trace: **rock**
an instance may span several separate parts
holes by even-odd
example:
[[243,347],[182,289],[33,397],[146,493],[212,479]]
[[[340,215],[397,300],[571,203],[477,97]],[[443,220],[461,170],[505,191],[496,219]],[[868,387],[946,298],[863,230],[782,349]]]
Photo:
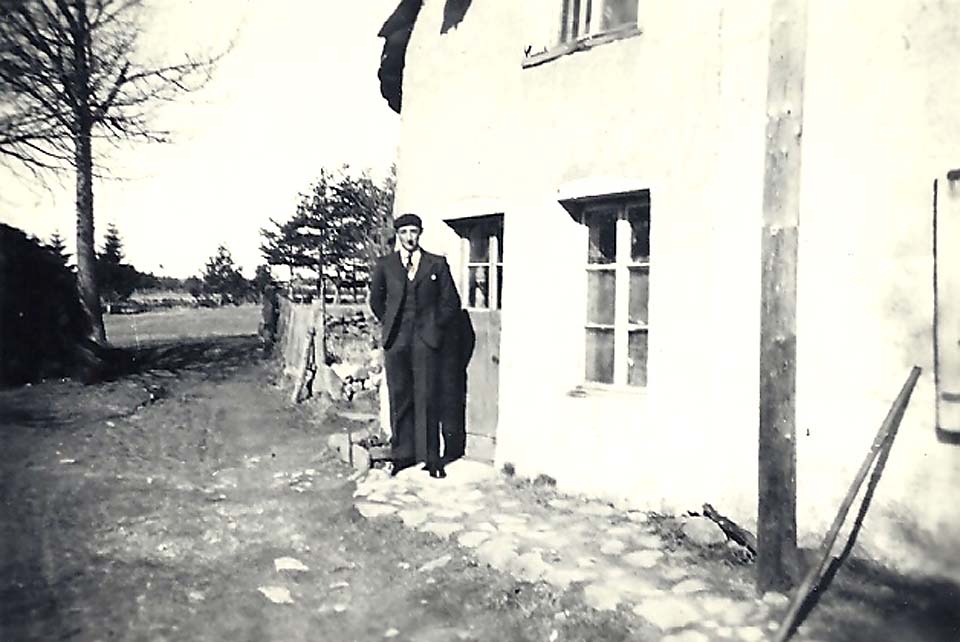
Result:
[[454,533],[463,529],[462,524],[451,522],[429,522],[422,525],[419,530],[433,534],[444,539],[448,538]]
[[720,527],[714,522],[708,518],[704,517],[692,517],[685,520],[682,527],[682,531],[686,538],[697,545],[705,547],[723,544],[727,541],[726,535]]
[[443,480],[444,486],[472,485],[495,478],[497,474],[493,466],[476,461],[460,459],[446,465],[445,470],[447,477]]
[[350,434],[351,443],[356,444],[364,440],[369,439],[372,435],[371,431],[367,429],[359,429],[361,430],[352,431]]
[[584,599],[587,605],[597,610],[615,610],[621,601],[621,596],[618,590],[605,584],[600,584],[596,583],[587,585],[584,589]]
[[394,506],[387,504],[381,504],[366,502],[356,504],[357,510],[366,518],[373,518],[392,514],[396,513],[398,509]]
[[737,635],[746,642],[757,642],[765,638],[765,634],[761,628],[754,626],[749,626],[745,627],[742,627],[737,630]]
[[577,506],[577,502],[573,500],[565,498],[552,498],[548,503],[551,507],[560,510],[573,510]]
[[357,379],[362,368],[361,364],[350,362],[344,362],[331,365],[330,368],[341,380],[353,379]]
[[274,560],[275,569],[277,572],[286,571],[307,571],[310,569],[297,559],[290,557],[281,557]]
[[608,555],[619,555],[627,546],[620,540],[612,539],[605,542],[601,547],[601,553]]
[[662,630],[668,630],[685,627],[700,619],[701,615],[688,601],[679,598],[669,597],[653,598],[644,601],[633,609],[634,613],[645,619]]
[[572,583],[585,582],[595,579],[595,575],[585,569],[555,568],[550,567],[544,577],[546,582],[560,589],[567,589]]
[[395,628],[390,628],[385,631],[385,632],[383,637],[387,638],[391,638],[395,637],[399,634],[399,630]]
[[535,552],[530,552],[514,558],[511,570],[519,579],[531,582],[535,582],[543,578],[550,568],[543,560],[539,553]]
[[405,509],[399,512],[400,517],[403,521],[404,525],[410,528],[415,528],[421,525],[427,520],[428,514],[425,510],[419,509]]
[[498,537],[490,540],[480,545],[477,549],[477,557],[483,562],[498,570],[506,570],[511,562],[516,556],[516,551],[511,540]]
[[664,555],[662,551],[658,550],[640,550],[629,553],[623,557],[623,561],[630,566],[637,568],[648,569],[654,567],[657,563]]
[[698,631],[692,630],[687,630],[662,637],[660,642],[710,642],[709,638],[704,634]]
[[490,537],[489,533],[481,531],[471,531],[461,534],[458,538],[458,543],[462,546],[469,548],[476,548]]
[[294,602],[288,589],[284,587],[272,586],[262,586],[258,588],[259,592],[264,595],[267,599],[276,604],[293,604]]
[[335,433],[328,436],[327,443],[327,447],[339,454],[346,453],[350,445],[350,438],[348,434],[344,433]]
[[784,594],[776,592],[766,592],[761,599],[763,603],[776,608],[786,608],[790,601],[790,599]]
[[648,513],[634,510],[631,510],[626,513],[626,517],[632,522],[637,523],[646,523],[649,521],[649,517]]
[[451,561],[452,555],[447,554],[425,564],[418,569],[418,572],[428,572],[443,567]]
[[352,445],[352,465],[355,470],[362,474],[370,470],[371,464],[371,458],[368,450],[358,445]]
[[343,380],[331,367],[323,365],[318,365],[313,387],[320,393],[325,393],[335,400],[342,399]]
[[592,502],[582,506],[577,509],[581,514],[594,517],[605,517],[613,515],[616,511],[612,506],[602,503]]
[[695,578],[691,578],[682,581],[672,587],[671,592],[675,594],[688,594],[709,591],[709,586],[704,582]]

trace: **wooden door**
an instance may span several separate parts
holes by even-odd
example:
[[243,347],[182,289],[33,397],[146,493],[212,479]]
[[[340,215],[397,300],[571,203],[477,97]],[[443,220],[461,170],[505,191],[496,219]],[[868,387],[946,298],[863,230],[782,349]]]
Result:
[[486,216],[456,219],[446,221],[462,238],[460,285],[465,313],[460,340],[468,357],[466,372],[465,412],[466,458],[489,462],[494,460],[499,406],[499,377],[502,287],[503,281],[503,215]]

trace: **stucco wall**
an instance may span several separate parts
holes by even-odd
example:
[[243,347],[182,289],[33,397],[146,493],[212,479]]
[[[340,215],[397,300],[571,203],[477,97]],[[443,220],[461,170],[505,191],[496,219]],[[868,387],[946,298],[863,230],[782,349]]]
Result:
[[960,513],[952,496],[960,486],[960,447],[939,443],[934,432],[932,182],[960,163],[960,88],[955,81],[960,45],[960,4],[939,2],[835,3],[817,0],[810,7],[803,156],[798,329],[798,458],[798,509],[804,531],[822,532],[912,365],[924,370],[904,420],[865,527],[864,545],[871,553],[890,561],[959,576]]
[[[759,337],[759,277],[768,15],[746,0],[641,3],[640,35],[523,69],[523,50],[544,40],[556,22],[552,0],[475,2],[457,30],[440,37],[442,1],[426,0],[407,53],[397,209],[418,211],[427,222],[423,245],[459,260],[457,238],[440,222],[445,218],[504,212],[506,245],[497,462],[511,462],[522,475],[550,474],[562,489],[617,498],[648,509],[679,511],[710,503],[751,527],[755,527]],[[799,307],[798,475],[800,532],[807,543],[821,535],[899,386],[914,362],[925,368],[862,539],[871,554],[904,567],[941,563],[957,534],[957,514],[945,499],[957,485],[959,448],[936,443],[933,428],[930,218],[932,179],[960,162],[948,156],[959,137],[951,106],[959,103],[947,77],[960,40],[947,26],[960,23],[937,4],[811,1],[802,177]],[[623,190],[650,189],[652,201],[649,388],[638,394],[567,395],[583,379],[586,231],[559,206],[557,198]]]

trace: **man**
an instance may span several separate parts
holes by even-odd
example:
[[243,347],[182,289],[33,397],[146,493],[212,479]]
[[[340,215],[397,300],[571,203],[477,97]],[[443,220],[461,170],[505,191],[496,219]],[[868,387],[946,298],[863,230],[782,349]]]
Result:
[[439,399],[439,354],[445,327],[460,310],[460,301],[445,258],[422,250],[419,245],[423,227],[421,219],[416,214],[404,214],[396,219],[394,224],[400,247],[399,251],[381,257],[374,268],[370,289],[370,307],[382,326],[382,342],[391,410],[393,474],[418,462],[425,462],[431,477],[441,478],[446,476],[439,454],[439,426],[441,407]]

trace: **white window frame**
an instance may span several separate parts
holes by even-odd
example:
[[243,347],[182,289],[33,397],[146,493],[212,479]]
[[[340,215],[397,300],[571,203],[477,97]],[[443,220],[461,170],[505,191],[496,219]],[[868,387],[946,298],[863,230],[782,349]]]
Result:
[[636,22],[617,25],[606,29],[602,28],[602,18],[604,5],[612,0],[562,0],[561,24],[559,34],[559,44],[574,42],[592,37],[600,34],[625,30],[634,30],[638,27]]
[[[630,269],[645,268],[650,275],[650,256],[640,262],[632,259],[632,231],[628,215],[629,210],[634,207],[649,208],[649,202],[639,199],[604,201],[600,200],[594,205],[586,205],[581,212],[581,222],[589,229],[588,220],[590,216],[614,213],[616,217],[615,230],[615,261],[611,263],[590,263],[589,250],[585,262],[587,272],[615,272],[614,321],[612,325],[592,323],[586,317],[584,327],[586,331],[592,329],[614,330],[614,367],[612,383],[588,380],[586,370],[586,361],[584,365],[584,384],[590,387],[632,390],[644,390],[646,385],[629,384],[629,340],[631,332],[643,332],[647,334],[647,357],[644,380],[648,382],[649,352],[649,289],[647,302],[648,318],[646,323],[631,323],[629,319],[630,291]],[[584,339],[584,355],[586,360],[586,333]]]
[[[455,230],[461,238],[461,268],[460,281],[464,308],[471,311],[500,311],[502,308],[500,280],[500,273],[503,268],[503,253],[499,242],[503,235],[503,218],[501,214],[471,218],[459,219],[447,221]],[[487,267],[487,299],[484,306],[471,305],[470,278],[471,268]],[[473,231],[479,229],[484,233],[483,237],[488,246],[488,258],[484,261],[471,261],[470,243]]]

